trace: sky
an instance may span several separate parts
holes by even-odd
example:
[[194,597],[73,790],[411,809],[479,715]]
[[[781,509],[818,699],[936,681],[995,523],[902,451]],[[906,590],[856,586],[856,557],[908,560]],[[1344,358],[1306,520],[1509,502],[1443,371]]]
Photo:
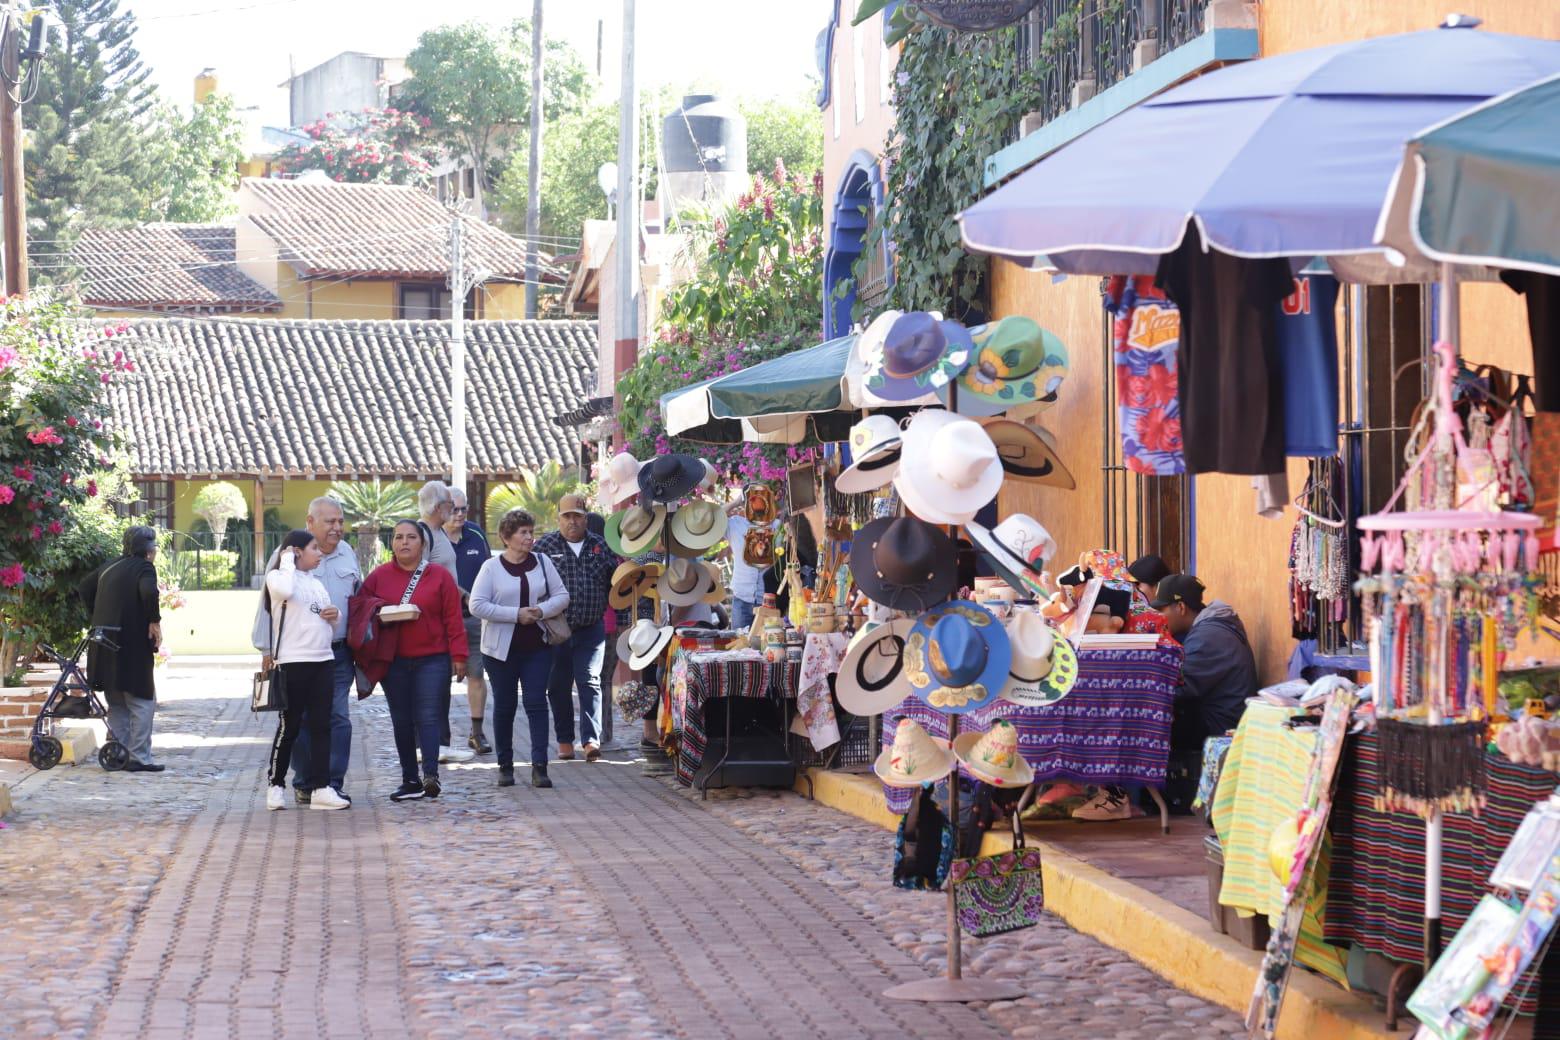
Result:
[[[345,50],[393,56],[406,55],[422,30],[472,19],[502,24],[532,9],[524,0],[186,0],[125,0],[123,6],[138,17],[137,46],[167,99],[185,106],[191,101],[194,77],[206,66],[216,70],[221,90],[233,95],[240,110],[253,107],[261,123],[286,125],[286,92],[278,86],[288,77],[290,64],[300,73]],[[832,13],[834,0],[637,0],[638,79],[644,86],[697,84],[720,92],[752,96],[789,95],[802,91],[815,73],[814,41]],[[543,21],[546,34],[572,42],[589,68],[595,69],[598,20],[604,27],[603,91],[617,93],[622,0],[546,0]]]

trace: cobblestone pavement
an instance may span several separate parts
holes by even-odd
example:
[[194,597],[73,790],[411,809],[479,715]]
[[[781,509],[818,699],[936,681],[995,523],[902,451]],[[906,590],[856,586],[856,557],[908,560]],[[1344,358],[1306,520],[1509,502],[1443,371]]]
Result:
[[399,779],[382,697],[356,704],[350,812],[264,812],[262,773],[272,721],[247,712],[245,673],[194,669],[165,677],[155,745],[167,774],[105,774],[94,765],[29,776],[16,789],[17,812],[0,836],[0,898],[7,932],[0,950],[0,1035],[23,1037],[551,1037],[584,1034],[642,1037],[942,1036],[1211,1037],[1239,1032],[1235,1016],[1188,996],[1123,956],[1049,918],[1037,928],[965,944],[969,974],[1022,980],[1028,997],[984,1006],[916,1005],[882,1000],[883,988],[941,971],[945,896],[897,891],[888,883],[889,841],[885,832],[786,792],[715,792],[705,804],[666,780],[642,775],[631,725],[601,763],[553,763],[554,791],[498,787],[492,759],[443,768],[445,794],[437,801],[394,805],[385,797]]

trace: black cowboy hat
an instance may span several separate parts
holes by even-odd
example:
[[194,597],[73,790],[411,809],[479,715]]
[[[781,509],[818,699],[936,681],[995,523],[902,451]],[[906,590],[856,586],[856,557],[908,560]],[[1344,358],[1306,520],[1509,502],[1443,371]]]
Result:
[[661,502],[670,502],[678,500],[689,494],[705,476],[704,464],[695,457],[682,454],[663,454],[655,457],[644,464],[638,472],[638,485],[642,496],[646,499]]
[[957,555],[953,541],[936,526],[914,518],[886,518],[869,522],[853,538],[850,561],[851,571],[859,588],[872,600],[892,609],[921,612],[945,601],[953,594],[957,581]]

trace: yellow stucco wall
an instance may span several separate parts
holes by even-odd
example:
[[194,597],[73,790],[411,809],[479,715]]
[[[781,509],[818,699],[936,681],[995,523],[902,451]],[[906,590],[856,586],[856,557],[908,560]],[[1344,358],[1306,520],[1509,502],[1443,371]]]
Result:
[[[297,479],[280,481],[284,495],[281,505],[266,507],[279,509],[284,522],[294,527],[303,527],[308,504],[312,499],[326,493],[333,482]],[[177,531],[189,532],[194,522],[193,503],[202,488],[214,482],[207,480],[174,481],[174,526]],[[230,481],[243,492],[247,502],[253,503],[253,481]]]
[[[1099,279],[1074,277],[1053,285],[1050,275],[1030,273],[1004,261],[992,261],[993,314],[1027,314],[1058,335],[1070,350],[1072,367],[1059,402],[1038,421],[1057,435],[1062,458],[1077,480],[1077,490],[1005,486],[999,505],[1002,513],[1022,511],[1035,515],[1056,538],[1062,567],[1103,540],[1104,486],[1102,459],[1105,447],[1102,390],[1108,355],[1100,311]],[[1293,645],[1289,627],[1287,557],[1294,514],[1278,522],[1259,519],[1248,477],[1214,474],[1195,478],[1196,568],[1214,596],[1234,604],[1247,626],[1264,680],[1280,679]],[[1341,0],[1265,0],[1259,6],[1263,53],[1268,55],[1374,35],[1434,27],[1448,10],[1442,0],[1404,0],[1365,4]],[[1500,285],[1467,285],[1461,290],[1464,356],[1476,363],[1492,363],[1516,372],[1532,372],[1529,338],[1521,299]],[[1560,38],[1560,4],[1550,0],[1467,0],[1456,9],[1485,19],[1485,30]],[[1297,494],[1307,474],[1304,459],[1289,462],[1291,490]]]

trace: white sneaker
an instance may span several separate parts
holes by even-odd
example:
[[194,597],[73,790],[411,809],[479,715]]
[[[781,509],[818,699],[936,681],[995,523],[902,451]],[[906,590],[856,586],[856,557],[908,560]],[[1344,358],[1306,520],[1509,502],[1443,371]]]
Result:
[[283,810],[287,808],[285,787],[279,786],[271,786],[267,788],[266,803],[266,808],[271,811]]
[[1078,808],[1072,814],[1072,818],[1087,821],[1110,821],[1134,818],[1137,814],[1124,788],[1116,786],[1107,786],[1099,789],[1096,797]]
[[473,761],[476,753],[468,749],[452,747],[440,747],[438,761],[442,763],[463,763]]
[[309,808],[319,810],[336,810],[350,808],[351,803],[329,786],[313,790]]

